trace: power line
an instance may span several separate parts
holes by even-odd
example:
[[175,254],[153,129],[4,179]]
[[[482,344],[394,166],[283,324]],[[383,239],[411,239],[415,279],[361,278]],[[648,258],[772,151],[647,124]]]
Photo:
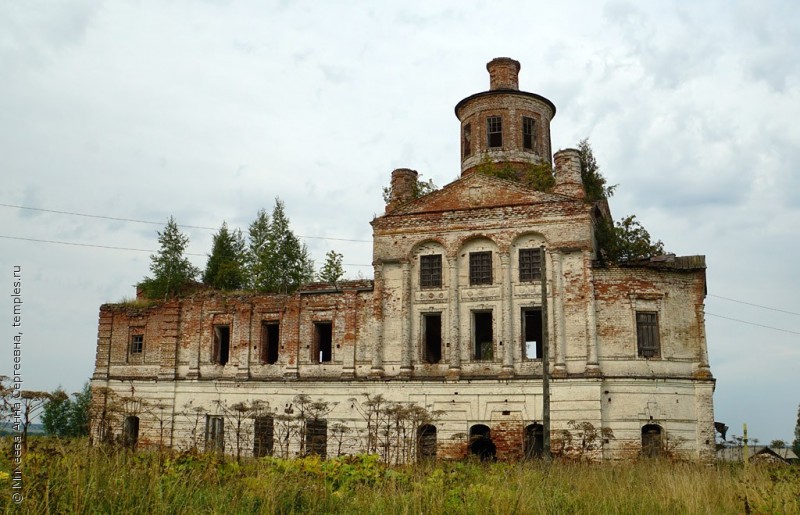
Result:
[[[0,207],[16,208],[26,210],[85,217],[90,218],[104,219],[108,220],[129,222],[163,226],[164,222],[159,222],[117,217],[90,214],[30,207],[0,203]],[[336,241],[356,242],[363,243],[372,243],[372,240],[366,240],[331,237],[296,235],[300,238],[309,239],[318,239]],[[178,227],[205,230],[216,231],[218,228],[180,224],[176,224]]]
[[[158,253],[154,250],[133,248],[92,244],[73,242],[28,238],[4,235],[0,235],[0,238],[33,242],[66,245],[72,246],[89,247],[116,250],[135,251],[139,252]],[[370,264],[363,264],[341,263],[346,266],[355,266],[362,267],[373,266]],[[206,254],[186,252],[185,255],[190,256],[206,256]]]
[[715,314],[707,312],[704,314],[708,315],[728,320],[735,321],[742,323],[759,327],[766,328],[787,333],[793,334],[800,335],[800,332],[784,329],[778,328],[771,326],[746,321],[738,319]]
[[708,296],[722,299],[738,303],[752,306],[773,311],[800,316],[800,313],[790,311],[777,308],[774,308],[748,302],[730,298],[712,294],[708,294]]

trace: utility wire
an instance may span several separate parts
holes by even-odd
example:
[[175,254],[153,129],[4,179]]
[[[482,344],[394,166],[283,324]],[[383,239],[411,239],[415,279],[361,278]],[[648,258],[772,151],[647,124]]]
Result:
[[789,330],[761,324],[746,321],[734,318],[713,314],[714,313],[705,312],[706,315],[708,315],[724,319],[738,322],[759,327],[766,328],[787,333],[793,334],[800,335],[800,332]]
[[[34,242],[86,247],[100,248],[104,249],[146,252],[153,254],[158,252],[154,250],[103,245],[61,241],[28,238],[4,235],[0,235],[0,238]],[[371,264],[363,264],[341,263],[346,266],[357,266],[361,267],[372,266]],[[190,256],[205,256],[207,254],[186,252],[185,255]]]
[[776,308],[769,307],[761,305],[739,300],[712,294],[708,294],[708,296],[722,299],[738,303],[756,307],[773,311],[780,312],[797,316],[800,316],[800,313],[795,312]]
[[[35,211],[69,215],[118,221],[139,223],[163,226],[164,222],[158,222],[107,216],[81,213],[23,206],[0,203],[0,207],[4,207]],[[372,240],[365,240],[331,237],[296,235],[300,238],[309,239],[319,239],[337,241],[341,241],[365,243],[372,243]],[[181,224],[175,224],[179,227],[185,228],[207,230],[216,231],[218,228]]]

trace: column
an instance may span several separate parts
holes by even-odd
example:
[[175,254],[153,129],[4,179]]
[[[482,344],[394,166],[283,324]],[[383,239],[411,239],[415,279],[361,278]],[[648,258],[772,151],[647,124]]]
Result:
[[584,257],[584,269],[587,275],[588,290],[587,309],[587,361],[585,369],[586,375],[596,377],[601,375],[598,359],[598,342],[597,338],[596,305],[593,272],[591,266],[591,256],[587,253]]
[[407,259],[401,263],[402,277],[402,290],[401,339],[402,343],[401,352],[401,357],[400,376],[406,378],[410,377],[412,370],[412,357],[413,353],[411,331],[411,318],[413,315],[411,290],[412,287],[410,263]]
[[513,377],[513,355],[515,344],[515,339],[513,335],[513,325],[512,302],[513,298],[512,281],[512,269],[509,252],[500,252],[501,271],[503,283],[501,288],[502,318],[502,330],[501,334],[503,347],[503,364],[501,373],[501,377]]
[[383,347],[384,327],[383,320],[384,284],[382,272],[384,267],[380,261],[374,264],[374,285],[373,308],[373,323],[377,325],[372,352],[372,362],[370,375],[374,377],[381,377],[383,374]]
[[564,313],[564,296],[563,267],[562,265],[563,255],[560,251],[552,252],[554,263],[554,281],[556,285],[554,295],[554,308],[556,335],[555,360],[555,364],[553,372],[553,377],[562,377],[566,376],[566,366],[565,362],[566,346],[566,323]]
[[457,379],[460,374],[460,370],[461,358],[459,310],[458,271],[458,255],[447,257],[449,273],[448,303],[449,321],[449,340],[450,344],[449,351],[449,365],[448,376]]

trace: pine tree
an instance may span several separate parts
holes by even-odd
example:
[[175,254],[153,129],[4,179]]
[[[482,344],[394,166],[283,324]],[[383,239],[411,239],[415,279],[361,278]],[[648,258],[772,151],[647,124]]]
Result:
[[344,270],[342,265],[343,255],[331,249],[326,256],[326,261],[323,266],[318,275],[319,281],[335,284],[344,276]]
[[240,229],[230,231],[224,221],[219,232],[213,236],[212,252],[209,257],[203,277],[203,283],[222,290],[235,290],[240,289],[245,285],[246,276],[244,268],[245,250],[245,243]]
[[276,203],[272,213],[269,234],[273,249],[268,273],[270,277],[269,282],[272,291],[285,294],[293,292],[302,285],[313,280],[314,273],[313,262],[310,258],[305,244],[301,244],[299,239],[291,230],[289,220],[285,213],[284,203],[276,197]]
[[271,291],[272,286],[269,282],[270,278],[269,269],[272,258],[273,247],[270,240],[270,223],[269,216],[265,210],[259,210],[256,218],[251,224],[249,228],[249,244],[247,254],[247,258],[248,286],[256,290],[263,291]]
[[168,298],[176,296],[200,273],[184,255],[185,251],[189,241],[189,237],[180,232],[174,218],[171,216],[164,230],[158,233],[158,240],[161,247],[157,255],[151,255],[150,269],[153,274],[152,278],[146,277],[140,285],[146,295],[150,298]]

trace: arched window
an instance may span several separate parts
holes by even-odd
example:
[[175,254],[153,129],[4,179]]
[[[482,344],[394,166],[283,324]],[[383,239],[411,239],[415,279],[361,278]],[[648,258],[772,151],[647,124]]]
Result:
[[135,416],[127,416],[123,422],[123,430],[122,434],[123,446],[130,449],[135,449],[138,441],[139,427],[139,417]]
[[537,423],[533,423],[526,426],[524,434],[524,447],[523,452],[524,459],[533,459],[542,457],[544,448],[543,444],[544,426]]
[[417,433],[418,459],[435,459],[437,450],[437,428],[433,425],[427,424],[419,427]]
[[642,445],[642,456],[646,457],[657,458],[662,454],[663,450],[662,427],[656,424],[648,424],[643,426],[641,431]]
[[496,455],[496,447],[491,438],[491,431],[488,426],[481,424],[477,424],[470,427],[469,438],[469,442],[468,447],[471,454],[479,457],[481,461],[494,460]]

